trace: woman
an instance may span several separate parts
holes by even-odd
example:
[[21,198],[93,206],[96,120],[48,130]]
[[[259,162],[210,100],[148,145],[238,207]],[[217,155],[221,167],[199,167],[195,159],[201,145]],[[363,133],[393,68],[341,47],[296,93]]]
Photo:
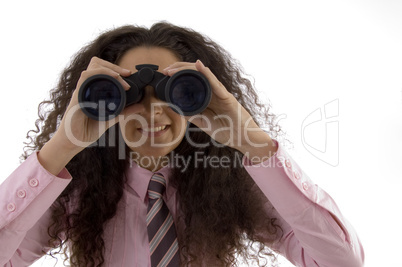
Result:
[[[26,161],[2,184],[0,197],[3,208],[0,224],[0,266],[27,266],[45,253],[57,253],[51,248],[59,248],[74,266],[157,266],[162,261],[161,266],[201,266],[234,266],[243,258],[262,266],[275,264],[275,254],[280,253],[297,266],[362,266],[364,255],[357,235],[341,214],[332,199],[322,190],[314,185],[297,164],[273,138],[282,132],[274,122],[274,116],[259,102],[250,82],[242,76],[240,68],[225,50],[206,37],[192,30],[158,22],[149,29],[131,26],[125,26],[104,33],[78,53],[62,74],[58,86],[51,92],[51,100],[41,103],[42,112],[35,133],[25,155]],[[212,101],[201,114],[194,116],[181,116],[156,97],[153,87],[146,86],[142,101],[125,108],[121,115],[109,121],[90,120],[78,106],[78,90],[86,79],[97,74],[105,74],[116,78],[127,91],[131,87],[123,78],[136,72],[135,65],[155,64],[164,75],[171,76],[183,69],[195,69],[207,78],[212,88]],[[159,203],[168,209],[166,218],[172,218],[172,241],[162,256],[155,256],[160,248],[146,222],[152,225],[153,198],[147,190],[155,180],[154,176],[166,189]],[[265,124],[269,127],[268,133],[261,129]],[[51,111],[45,112],[46,105],[52,105]]]

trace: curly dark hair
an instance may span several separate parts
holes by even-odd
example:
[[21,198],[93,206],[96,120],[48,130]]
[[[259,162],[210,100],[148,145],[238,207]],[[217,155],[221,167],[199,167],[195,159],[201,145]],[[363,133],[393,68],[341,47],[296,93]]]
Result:
[[[239,257],[256,261],[262,266],[261,258],[274,262],[275,254],[269,247],[281,238],[282,230],[275,219],[267,211],[271,205],[242,166],[223,168],[207,167],[201,171],[192,163],[186,171],[177,168],[172,175],[172,183],[177,189],[184,225],[178,236],[183,265],[200,263],[206,258],[211,259],[215,265],[223,266],[236,265]],[[207,37],[191,29],[180,27],[164,22],[159,22],[148,28],[129,25],[116,28],[103,33],[98,38],[81,49],[72,59],[70,64],[62,73],[57,87],[51,91],[50,100],[42,102],[39,106],[39,118],[35,123],[36,129],[28,132],[27,136],[30,140],[26,145],[23,158],[27,158],[34,150],[40,150],[55,132],[66,110],[81,74],[94,56],[115,63],[130,49],[140,46],[169,48],[181,61],[194,62],[199,59],[211,70],[227,89],[252,116],[256,122],[268,132],[272,138],[276,138],[282,134],[282,129],[275,122],[275,115],[269,112],[270,107],[261,103],[255,90],[238,62],[224,49]],[[129,148],[118,137],[119,128],[116,124],[102,136],[103,145],[93,145],[88,147],[74,157],[66,167],[74,178],[69,185],[52,205],[52,222],[49,226],[50,244],[59,250],[52,250],[49,254],[62,253],[66,255],[68,250],[70,264],[74,266],[101,266],[104,262],[104,247],[103,230],[105,223],[115,215],[117,206],[122,197],[125,180],[124,174],[130,157],[121,157],[121,148],[128,155]],[[191,131],[190,135],[192,142],[207,143],[211,144],[204,148],[194,148],[185,138],[173,152],[194,160],[194,153],[201,151],[207,157],[229,157],[233,162],[242,158],[241,152],[226,146],[216,146],[209,135],[201,131]],[[116,137],[115,141],[109,138],[112,132]]]

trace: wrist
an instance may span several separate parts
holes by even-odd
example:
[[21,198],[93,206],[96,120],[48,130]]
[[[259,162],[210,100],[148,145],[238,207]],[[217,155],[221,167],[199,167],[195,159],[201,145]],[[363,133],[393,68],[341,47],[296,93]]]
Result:
[[72,145],[67,142],[63,142],[60,137],[56,133],[41,149],[38,154],[38,159],[41,165],[48,171],[54,175],[58,175],[73,157],[83,149]]
[[241,145],[235,148],[244,154],[251,162],[253,164],[257,164],[262,162],[266,160],[275,154],[278,148],[275,142],[271,138],[268,134],[260,129],[254,130],[245,134],[240,143]]

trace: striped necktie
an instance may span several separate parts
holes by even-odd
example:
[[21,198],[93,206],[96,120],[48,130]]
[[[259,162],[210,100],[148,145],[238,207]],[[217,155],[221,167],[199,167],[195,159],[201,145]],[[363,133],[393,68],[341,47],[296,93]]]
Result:
[[170,213],[164,201],[163,201],[162,196],[166,188],[166,180],[161,174],[155,173],[152,177],[148,189],[148,194],[149,200],[147,218],[146,217],[150,249],[151,261],[152,267],[163,267],[167,266],[171,267],[175,267],[179,266],[179,258],[177,237],[172,215]]

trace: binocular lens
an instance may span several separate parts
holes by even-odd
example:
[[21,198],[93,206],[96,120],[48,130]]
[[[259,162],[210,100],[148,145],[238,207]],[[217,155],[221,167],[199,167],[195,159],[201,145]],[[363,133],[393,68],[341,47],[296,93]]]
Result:
[[85,103],[85,107],[83,107],[84,112],[92,118],[96,118],[102,120],[106,120],[110,118],[114,117],[119,114],[121,110],[125,103],[122,103],[126,97],[122,95],[124,92],[113,80],[105,78],[96,78],[98,79],[93,79],[86,84],[85,89],[82,93],[80,102]]
[[182,110],[185,113],[191,112],[192,114],[195,110],[195,114],[203,106],[207,95],[206,89],[204,85],[200,80],[193,76],[182,76],[174,81],[171,88],[170,93],[170,98],[171,102]]

